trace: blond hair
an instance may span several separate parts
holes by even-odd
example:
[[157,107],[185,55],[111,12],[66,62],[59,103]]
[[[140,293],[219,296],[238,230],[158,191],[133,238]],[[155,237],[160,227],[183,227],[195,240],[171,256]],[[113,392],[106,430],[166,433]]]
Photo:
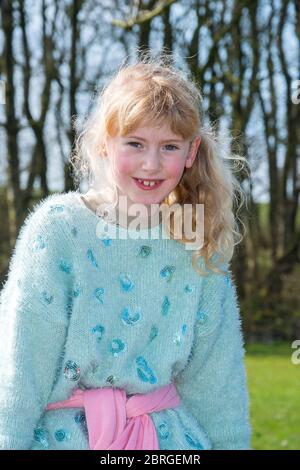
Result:
[[[224,273],[220,266],[229,262],[233,256],[234,246],[244,238],[239,231],[238,221],[244,225],[237,215],[245,199],[244,191],[234,174],[231,162],[242,164],[246,162],[244,157],[232,154],[227,142],[218,135],[212,125],[205,125],[201,92],[192,78],[172,65],[172,56],[166,53],[154,58],[145,50],[134,64],[122,64],[117,72],[99,94],[95,109],[86,119],[76,139],[71,161],[74,171],[73,176],[78,184],[87,175],[89,186],[94,188],[102,199],[111,201],[117,195],[108,163],[103,151],[106,136],[127,135],[143,123],[156,125],[163,122],[168,124],[173,132],[188,140],[192,140],[197,136],[201,136],[201,142],[194,162],[191,168],[186,168],[179,183],[163,202],[170,206],[174,204],[204,204],[204,242],[202,248],[193,252],[192,259],[193,268],[201,275],[208,274],[196,262],[202,260],[208,269],[217,273]],[[182,240],[175,238],[178,242],[186,244],[188,241],[183,234]],[[170,236],[174,235],[172,221],[169,230]],[[234,203],[237,203],[236,218],[234,214]]]

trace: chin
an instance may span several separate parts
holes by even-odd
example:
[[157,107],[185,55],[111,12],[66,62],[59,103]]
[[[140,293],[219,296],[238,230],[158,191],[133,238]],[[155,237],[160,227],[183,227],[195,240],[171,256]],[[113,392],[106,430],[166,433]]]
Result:
[[149,206],[152,204],[161,204],[159,203],[163,202],[164,198],[163,199],[159,198],[154,198],[150,199],[145,198],[141,198],[137,201],[135,202]]

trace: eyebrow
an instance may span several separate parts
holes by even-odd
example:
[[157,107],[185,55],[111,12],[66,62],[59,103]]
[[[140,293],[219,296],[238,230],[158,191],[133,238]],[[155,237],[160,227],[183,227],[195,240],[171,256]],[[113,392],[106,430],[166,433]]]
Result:
[[[176,142],[182,142],[185,140],[181,139],[177,139],[172,138],[165,140],[164,140],[159,143],[171,142],[169,141]],[[147,140],[141,137],[132,135],[127,135],[129,136],[125,136],[125,138],[134,138],[145,142]]]

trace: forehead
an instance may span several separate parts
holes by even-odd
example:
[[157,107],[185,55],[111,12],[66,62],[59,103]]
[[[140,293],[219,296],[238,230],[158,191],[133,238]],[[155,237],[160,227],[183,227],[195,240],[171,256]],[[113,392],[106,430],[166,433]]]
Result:
[[164,124],[156,125],[151,124],[143,125],[137,127],[131,131],[126,134],[126,136],[138,137],[143,139],[154,138],[158,140],[173,140],[184,141],[183,137],[179,134],[173,132],[168,123]]

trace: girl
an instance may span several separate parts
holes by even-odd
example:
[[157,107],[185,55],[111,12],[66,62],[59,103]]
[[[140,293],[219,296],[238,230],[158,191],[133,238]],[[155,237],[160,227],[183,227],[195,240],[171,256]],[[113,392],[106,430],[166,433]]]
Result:
[[[235,192],[241,191],[229,167],[230,156],[226,156],[211,132],[205,129],[201,95],[193,81],[169,63],[167,55],[153,60],[146,55],[133,65],[123,65],[102,92],[94,112],[89,116],[77,141],[76,152],[72,160],[77,180],[88,174],[89,190],[85,195],[75,191],[48,196],[38,204],[22,226],[11,261],[7,280],[1,293],[0,410],[0,448],[5,449],[164,449],[170,450],[221,449],[250,449],[250,430],[243,341],[236,289],[229,267],[237,232],[232,210]],[[203,241],[196,249],[182,226],[181,237],[175,237],[176,210],[165,223],[160,204],[169,209],[187,208],[194,235],[203,234]],[[197,206],[204,207],[204,225],[196,216]],[[140,217],[133,219],[136,206],[140,211]]]

